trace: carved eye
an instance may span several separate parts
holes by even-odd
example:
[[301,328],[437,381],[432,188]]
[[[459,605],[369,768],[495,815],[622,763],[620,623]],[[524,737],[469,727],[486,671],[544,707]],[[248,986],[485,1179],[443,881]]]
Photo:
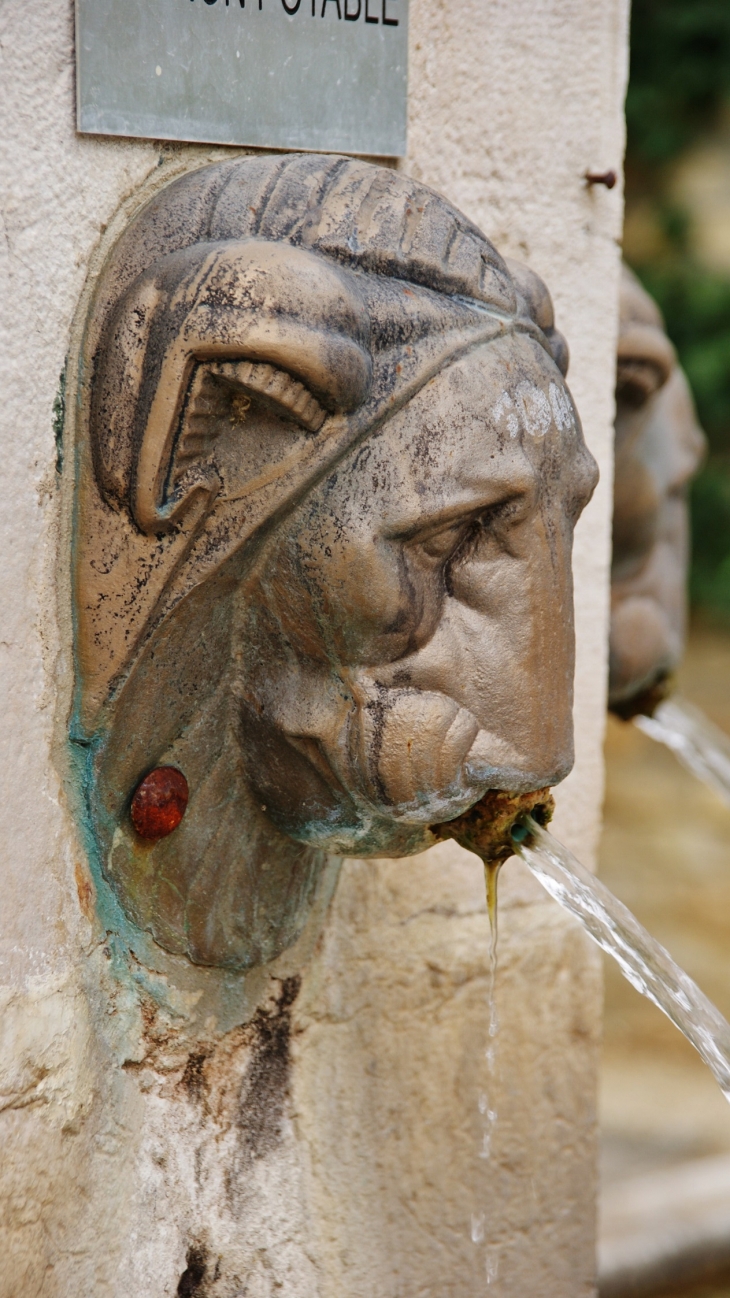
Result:
[[421,536],[419,543],[424,552],[434,559],[459,560],[469,554],[482,538],[491,532],[498,521],[517,521],[524,513],[525,499],[520,496],[490,505],[478,513],[462,517],[447,525]]
[[523,493],[493,504],[461,524],[460,538],[448,558],[449,567],[466,562],[479,553],[486,558],[486,548],[495,540],[499,548],[500,539],[509,528],[523,521],[528,515],[531,509],[531,494]]
[[448,526],[428,534],[419,540],[421,548],[429,557],[439,560],[447,559],[454,553],[463,542],[474,523],[473,519],[462,519],[457,522]]

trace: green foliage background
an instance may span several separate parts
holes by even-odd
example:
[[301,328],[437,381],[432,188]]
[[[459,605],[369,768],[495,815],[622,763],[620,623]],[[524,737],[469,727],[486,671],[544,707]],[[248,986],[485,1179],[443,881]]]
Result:
[[692,386],[700,420],[708,436],[711,450],[707,463],[695,481],[692,494],[693,546],[691,593],[693,603],[730,622],[730,278],[704,268],[692,251],[692,218],[668,198],[670,169],[695,142],[713,134],[730,111],[730,0],[633,0],[630,76],[627,100],[627,143],[626,184],[627,210],[636,199],[650,204],[662,236],[659,250],[646,257],[633,256],[629,245],[625,255],[663,311],[667,327]]

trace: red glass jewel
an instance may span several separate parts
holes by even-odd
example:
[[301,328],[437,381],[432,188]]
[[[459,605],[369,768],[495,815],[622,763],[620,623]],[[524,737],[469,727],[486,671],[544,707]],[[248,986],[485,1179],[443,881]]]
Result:
[[135,829],[142,838],[154,841],[169,835],[178,827],[185,813],[189,796],[188,782],[180,770],[170,766],[165,766],[154,769],[145,776],[138,786],[133,796],[131,806],[131,818]]

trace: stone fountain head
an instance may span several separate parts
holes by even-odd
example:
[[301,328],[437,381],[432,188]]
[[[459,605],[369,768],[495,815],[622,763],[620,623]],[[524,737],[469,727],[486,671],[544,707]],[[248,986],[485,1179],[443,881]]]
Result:
[[482,233],[439,195],[397,172],[344,158],[294,155],[250,158],[208,166],[173,183],[149,202],[119,240],[100,276],[85,333],[76,522],[77,692],[73,739],[86,747],[88,812],[102,868],[128,915],[167,949],[200,963],[242,968],[270,960],[296,938],[311,907],[326,854],[406,856],[437,841],[432,826],[460,817],[489,790],[534,803],[534,791],[562,780],[572,765],[573,634],[571,548],[574,524],[597,479],[565,381],[568,355],[543,284],[522,266],[506,264]]
[[621,286],[615,426],[615,463],[609,697],[610,708],[626,719],[644,710],[650,712],[666,691],[666,681],[679,663],[684,647],[688,556],[688,520],[687,487],[704,454],[705,440],[696,418],[689,387],[664,328],[659,309],[628,268],[624,266]]

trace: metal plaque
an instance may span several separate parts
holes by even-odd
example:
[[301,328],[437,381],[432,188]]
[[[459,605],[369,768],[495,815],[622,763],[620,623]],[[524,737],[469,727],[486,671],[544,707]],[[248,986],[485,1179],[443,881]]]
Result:
[[408,0],[76,0],[77,88],[78,128],[81,132],[226,144],[399,156],[406,150]]

